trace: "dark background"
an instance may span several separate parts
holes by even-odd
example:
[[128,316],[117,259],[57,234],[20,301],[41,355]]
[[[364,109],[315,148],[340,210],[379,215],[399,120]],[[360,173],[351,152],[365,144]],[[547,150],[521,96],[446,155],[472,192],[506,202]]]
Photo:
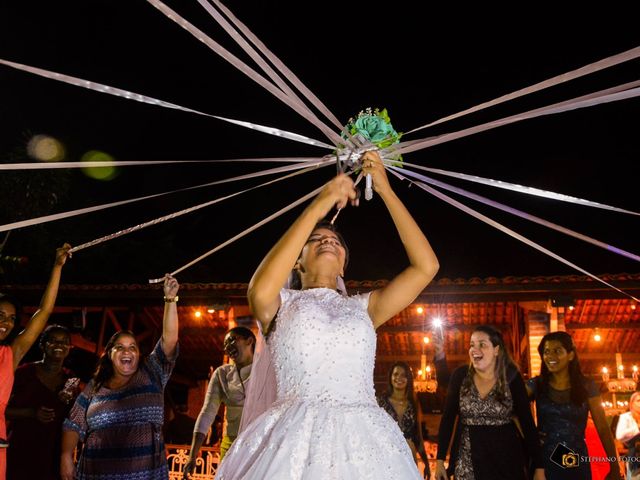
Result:
[[[457,4],[440,11],[415,7],[423,2],[396,1],[380,7],[367,2],[233,2],[225,2],[343,121],[367,106],[387,107],[396,130],[406,131],[436,119],[640,45],[635,16],[612,5],[610,11],[574,11],[566,15],[546,7],[524,12],[472,10]],[[133,91],[210,113],[285,129],[326,141],[320,132],[145,1],[88,1],[40,2],[25,0],[0,6],[0,57]],[[50,134],[64,143],[68,161],[77,161],[88,150],[103,150],[118,160],[172,160],[325,155],[323,150],[229,125],[212,119],[104,95],[0,66],[0,162],[25,161],[23,149],[33,134]],[[638,211],[639,100],[634,99],[517,123],[404,156],[407,161],[542,188]],[[142,283],[180,266],[328,180],[334,171],[330,166],[78,253],[66,269],[64,281],[72,283]],[[0,173],[0,219],[2,223],[195,185],[271,166],[238,164],[121,167],[116,178],[107,182],[88,179],[80,170]],[[570,274],[574,271],[419,190],[391,180],[432,243],[441,263],[439,278]],[[75,245],[264,181],[258,180],[196,190],[12,232],[3,255],[28,255],[28,265],[2,264],[1,283],[44,282],[56,247],[65,240]],[[350,243],[352,261],[346,277],[357,280],[388,278],[405,266],[406,258],[384,208],[378,199],[342,213],[338,223]],[[636,253],[638,220],[634,217],[456,182],[468,189]],[[640,61],[635,61],[409,136],[406,140],[445,133],[638,79]],[[300,207],[179,275],[182,282],[246,282],[268,249],[300,211]],[[596,274],[640,271],[635,262],[540,227],[461,200]],[[247,59],[197,2],[166,2],[222,44]]]

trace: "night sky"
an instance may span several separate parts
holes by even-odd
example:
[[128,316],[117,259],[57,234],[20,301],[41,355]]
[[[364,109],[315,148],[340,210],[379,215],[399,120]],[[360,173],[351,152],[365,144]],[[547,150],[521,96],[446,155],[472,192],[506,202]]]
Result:
[[[640,35],[630,13],[576,12],[562,18],[554,9],[525,12],[465,11],[454,5],[448,11],[419,10],[409,1],[392,2],[381,9],[366,2],[225,2],[344,123],[364,107],[387,107],[395,129],[405,132],[444,116],[640,45]],[[0,6],[0,58],[92,80],[220,116],[272,126],[326,141],[321,132],[144,1],[89,1],[39,2],[25,0]],[[87,151],[104,151],[117,160],[179,160],[324,155],[327,151],[240,128],[198,115],[120,99],[0,66],[0,162],[31,161],[21,153],[34,134],[49,134],[64,143],[67,161],[78,161]],[[405,161],[551,190],[636,211],[640,210],[637,198],[640,100],[633,99],[521,122],[406,155]],[[177,268],[330,179],[336,169],[327,167],[78,253],[65,272],[65,281],[76,283],[141,283]],[[228,163],[120,168],[112,181],[92,180],[79,171],[0,172],[0,212],[2,223],[187,187],[276,165]],[[442,265],[438,278],[573,274],[572,270],[418,189],[392,179],[392,183],[431,241]],[[260,179],[200,189],[12,232],[3,255],[25,255],[31,260],[27,266],[5,265],[0,282],[43,282],[56,246],[66,240],[75,245],[256,184]],[[352,262],[346,277],[358,280],[388,278],[405,266],[405,256],[382,203],[377,199],[341,213],[338,223],[350,246]],[[638,254],[638,218],[440,178],[449,182]],[[640,61],[636,60],[409,136],[407,140],[443,134],[639,79]],[[265,253],[301,210],[296,209],[181,274],[179,280],[191,282],[246,282]],[[594,273],[640,272],[635,262],[467,200],[462,201]],[[196,1],[173,1],[170,6],[253,66]],[[512,21],[497,21],[498,12],[510,16]]]

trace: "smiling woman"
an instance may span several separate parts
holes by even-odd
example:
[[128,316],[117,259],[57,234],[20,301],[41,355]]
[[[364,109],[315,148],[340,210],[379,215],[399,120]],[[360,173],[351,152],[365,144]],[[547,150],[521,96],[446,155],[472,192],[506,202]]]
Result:
[[[507,350],[501,333],[489,325],[478,325],[472,333],[469,349],[470,364],[459,368],[452,374],[438,437],[436,480],[447,480],[451,474],[458,480],[524,480],[529,477],[525,452],[530,460],[534,480],[545,480],[540,456],[539,439],[532,417],[523,380]],[[444,461],[450,449],[449,469],[445,469]]]
[[[12,395],[6,411],[7,418],[10,422],[8,431],[10,443],[7,453],[7,478],[14,480],[57,480],[59,476],[60,442],[62,424],[67,415],[76,396],[79,392],[79,379],[72,377],[70,372],[63,367],[64,361],[69,354],[71,346],[70,332],[64,327],[59,325],[51,325],[42,333],[39,344],[43,354],[42,360],[20,366],[16,371]],[[35,439],[41,448],[33,449],[33,443]]]
[[[120,331],[113,335],[107,344],[101,357],[94,377],[77,399],[64,425],[60,468],[62,480],[83,479],[129,480],[134,477],[141,480],[164,480],[168,478],[168,473],[162,431],[164,408],[164,389],[173,369],[177,355],[178,327],[177,302],[178,282],[172,277],[166,276],[164,285],[165,305],[162,336],[149,356],[141,360],[136,338],[132,332]],[[80,456],[77,471],[73,463],[73,452],[79,440],[84,441],[84,447]]]
[[542,360],[541,375],[528,380],[527,387],[530,397],[535,400],[538,424],[543,443],[543,457],[546,479],[550,480],[591,479],[591,470],[589,462],[581,462],[569,468],[554,455],[558,445],[562,444],[585,459],[588,455],[585,437],[588,415],[591,415],[608,458],[612,459],[606,480],[615,480],[620,478],[620,469],[612,434],[605,417],[598,388],[594,381],[587,378],[582,374],[577,352],[571,336],[567,332],[557,331],[545,335],[540,342],[538,350]]
[[14,380],[14,372],[23,357],[35,342],[42,331],[54,307],[58,291],[63,266],[70,255],[71,246],[67,244],[56,250],[56,259],[46,288],[39,307],[22,331],[17,333],[16,324],[19,324],[19,309],[16,301],[0,293],[0,376],[1,380],[0,385],[0,480],[5,480],[6,460],[6,436],[5,411]]

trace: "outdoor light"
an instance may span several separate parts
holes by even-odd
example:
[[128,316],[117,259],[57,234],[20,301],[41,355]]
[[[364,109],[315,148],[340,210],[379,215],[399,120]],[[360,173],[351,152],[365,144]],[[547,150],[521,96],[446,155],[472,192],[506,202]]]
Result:
[[199,310],[196,310],[194,314],[195,317],[197,318],[201,318],[202,314],[203,313]]
[[416,310],[417,313],[419,314],[423,314],[424,312],[424,308],[422,306],[418,306]]
[[593,338],[595,340],[593,341],[600,342],[602,338],[600,334],[598,329],[596,328]]
[[429,337],[425,336],[423,338],[424,343],[427,344],[431,341],[430,340]]

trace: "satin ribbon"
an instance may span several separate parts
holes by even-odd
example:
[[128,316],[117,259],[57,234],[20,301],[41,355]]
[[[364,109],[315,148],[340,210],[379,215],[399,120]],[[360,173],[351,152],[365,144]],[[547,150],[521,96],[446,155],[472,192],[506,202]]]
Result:
[[[316,189],[293,202],[287,206],[270,215],[257,223],[201,255],[195,259],[172,272],[169,275],[173,276],[194,265],[203,259],[218,251],[269,222],[316,195],[324,188],[324,184]],[[155,278],[157,279],[149,279],[149,283],[158,283],[163,282],[165,277]]]
[[219,44],[209,37],[202,31],[193,25],[172,9],[159,0],[146,0],[152,5],[199,40],[206,45],[212,50],[280,100],[314,125],[321,131],[337,146],[344,140],[308,110],[299,106],[289,97],[272,83]]
[[391,170],[392,174],[401,179],[404,179],[451,205],[455,207],[510,236],[541,252],[605,285],[634,300],[639,303],[640,300],[624,291],[605,281],[575,264],[567,260],[537,243],[512,230],[496,221],[457,201],[443,193],[421,182],[414,181],[392,169]]
[[[249,39],[258,47],[258,51],[252,47],[238,31],[208,2],[204,0],[197,0],[201,5],[232,38],[254,61],[289,98],[310,115],[318,121],[321,121],[317,117],[271,66],[259,55],[261,54],[267,56],[267,50],[264,44],[258,45],[253,41],[258,39],[254,36]],[[337,128],[341,129],[342,127],[335,117],[328,110],[320,101],[320,107],[324,107],[323,113],[332,121],[335,120]],[[297,77],[293,76],[288,76],[289,80],[300,90],[299,85],[303,86]],[[273,59],[278,59],[269,51],[270,56],[269,60],[273,63]],[[251,33],[245,26],[243,34],[248,35]],[[231,13],[228,9],[226,14],[228,17]],[[219,9],[222,4],[215,4]],[[316,96],[312,97],[319,102]],[[233,22],[239,27],[238,23]],[[307,88],[305,91],[310,92]]]
[[225,6],[218,0],[213,0],[213,2],[227,17],[248,40],[253,43],[264,56],[283,74],[285,78],[307,98],[334,126],[340,130],[344,128],[340,122],[315,94],[303,84],[301,80],[275,55],[271,52],[261,40],[248,28]]
[[[207,160],[180,160],[158,161],[154,160],[146,161],[114,161],[60,162],[14,163],[4,164],[0,163],[0,170],[38,170],[61,169],[92,168],[134,166],[165,165],[173,165],[195,163],[301,163],[317,161],[319,157],[276,157],[272,158],[255,158],[233,159]],[[322,157],[324,158],[334,160],[330,157]]]
[[[601,104],[632,98],[640,95],[640,87],[633,88],[623,91],[617,90],[625,86],[620,86],[583,96],[567,101],[536,109],[530,111],[461,130],[456,132],[400,143],[383,150],[388,153],[403,154],[419,150],[492,129],[537,117],[554,114]],[[603,93],[616,90],[616,93]]]
[[596,72],[619,64],[640,57],[640,46],[632,49],[587,65],[580,68],[554,77],[522,89],[513,92],[445,117],[439,119],[427,124],[409,131],[405,135],[461,117],[532,93]]
[[[413,163],[403,162],[403,167],[410,167],[471,182],[487,185],[493,187],[540,197],[596,208],[639,216],[640,212],[636,212],[584,199],[546,190],[511,183],[499,180],[495,180],[472,175],[421,166]],[[387,166],[392,166],[389,161],[387,161]]]
[[212,205],[262,187],[305,173],[315,169],[315,167],[309,167],[304,169],[252,187],[191,207],[145,222],[96,239],[74,247],[69,251],[72,253],[122,236],[133,232],[141,230],[147,227],[161,223]]
[[63,74],[58,73],[22,64],[0,59],[1,64],[47,78],[89,89],[97,92],[104,93],[157,106],[179,110],[209,117],[268,134],[281,137],[286,139],[327,149],[333,149],[334,146],[294,133],[275,128],[205,113],[200,111],[189,108],[125,90]]
[[156,194],[90,207],[49,215],[3,225],[0,225],[0,232],[21,228],[67,218],[83,214],[102,210],[118,206],[154,198],[179,192],[187,191],[230,182],[258,177],[265,175],[278,173],[305,168],[309,166],[318,166],[324,164],[328,165],[333,163],[331,159],[324,158],[316,161],[303,164],[299,164],[283,166],[221,180],[195,186],[178,189]]
[[640,256],[585,235],[514,208],[462,189],[406,169],[401,170],[393,166],[389,166],[390,169],[397,172],[402,172],[406,176],[418,179],[424,182],[458,194],[492,207],[544,226],[586,242],[636,261],[640,262]]

